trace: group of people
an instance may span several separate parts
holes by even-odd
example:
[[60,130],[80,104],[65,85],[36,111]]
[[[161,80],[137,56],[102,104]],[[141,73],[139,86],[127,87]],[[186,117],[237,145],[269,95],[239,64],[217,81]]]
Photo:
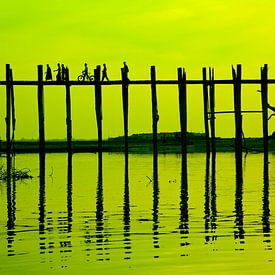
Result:
[[[58,63],[57,65],[57,69],[53,70],[54,72],[58,72],[56,74],[56,81],[66,81],[68,77],[68,68],[63,64]],[[50,81],[53,80],[52,73],[52,71],[48,63],[47,65],[46,74],[45,80],[46,78],[46,81]],[[88,64],[86,62],[84,65],[84,70],[82,71],[82,75],[84,80],[89,78]],[[102,81],[106,80],[109,81],[109,79],[107,75],[107,69],[106,64],[103,64],[102,75]],[[127,80],[129,80],[128,75],[129,69],[125,61],[124,60],[122,70]]]

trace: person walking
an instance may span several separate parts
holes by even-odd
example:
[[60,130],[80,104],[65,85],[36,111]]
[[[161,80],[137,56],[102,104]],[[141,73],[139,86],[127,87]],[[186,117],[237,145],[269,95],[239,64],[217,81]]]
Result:
[[128,82],[129,80],[128,75],[129,69],[125,61],[124,60],[123,65],[124,65],[122,71],[123,69],[123,72]]
[[46,78],[45,76],[46,80],[47,81],[52,80],[52,72],[50,67],[48,63],[47,65],[46,72]]
[[107,69],[106,64],[103,64],[102,77],[102,81],[104,81],[105,77],[108,82],[109,80],[109,79],[107,75]]
[[57,72],[56,77],[56,81],[61,81],[61,67],[59,62],[57,65],[57,69],[53,71],[56,71]]

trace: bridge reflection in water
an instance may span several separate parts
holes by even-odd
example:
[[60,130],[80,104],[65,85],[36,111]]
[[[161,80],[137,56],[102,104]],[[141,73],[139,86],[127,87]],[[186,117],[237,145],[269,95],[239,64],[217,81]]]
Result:
[[[249,251],[248,238],[261,227],[262,237],[257,236],[255,241],[264,243],[264,250],[272,252],[272,226],[274,222],[270,214],[269,164],[263,161],[263,174],[261,180],[262,189],[257,191],[257,195],[262,191],[262,212],[246,214],[245,209],[249,209],[251,202],[244,202],[245,189],[249,191],[251,182],[244,187],[244,173],[247,163],[235,157],[235,190],[232,184],[233,177],[226,179],[228,175],[223,176],[220,171],[224,169],[219,154],[202,154],[194,161],[195,156],[188,157],[155,155],[149,156],[116,155],[112,163],[116,166],[109,171],[104,171],[106,164],[104,160],[110,158],[112,154],[103,154],[91,155],[94,161],[81,169],[81,174],[93,172],[97,161],[96,185],[88,176],[85,181],[74,176],[74,162],[79,169],[78,159],[81,155],[62,154],[62,158],[67,155],[67,180],[66,189],[66,208],[51,210],[53,202],[47,193],[50,185],[56,193],[61,186],[46,174],[47,160],[54,157],[41,153],[39,157],[38,198],[37,211],[33,209],[23,218],[17,205],[18,199],[22,209],[22,190],[20,184],[10,174],[6,181],[6,248],[1,250],[1,259],[11,256],[18,257],[39,254],[39,263],[61,268],[72,266],[74,262],[131,261],[142,261],[149,258],[154,259],[192,256],[199,249],[209,246],[215,251],[225,249],[228,253],[228,244],[235,251]],[[94,194],[82,192],[87,204],[79,208],[80,186],[94,190]],[[142,173],[145,179],[151,162],[152,179],[145,186],[137,179]],[[7,160],[7,168],[10,173],[13,166],[11,158]],[[204,177],[196,175],[204,162]],[[190,162],[198,167],[195,173],[187,166]],[[148,201],[148,188],[152,188],[151,207]],[[172,194],[174,201],[169,202],[165,197],[167,192]],[[37,218],[36,224],[27,224],[29,218],[33,221],[34,214]],[[218,201],[228,199],[235,193],[234,202]],[[203,240],[203,246],[198,247],[199,239]],[[124,171],[117,170],[123,164]],[[1,222],[1,235],[3,236],[3,226]],[[27,196],[33,202],[36,198]],[[116,176],[118,172],[123,172],[121,176]],[[233,206],[228,213],[229,204]],[[27,225],[23,231],[22,223]],[[222,194],[231,190],[231,194]],[[169,165],[171,158],[174,165]],[[109,179],[104,181],[104,174]],[[258,154],[257,160],[263,155]],[[112,182],[108,173],[111,172]],[[34,156],[28,154],[25,158]],[[57,254],[59,261],[56,265]],[[89,159],[90,154],[84,157]]]

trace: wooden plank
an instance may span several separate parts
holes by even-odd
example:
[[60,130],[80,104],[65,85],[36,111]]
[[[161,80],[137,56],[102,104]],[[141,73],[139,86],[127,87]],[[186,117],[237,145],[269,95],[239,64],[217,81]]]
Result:
[[151,76],[151,90],[152,108],[152,123],[153,141],[153,151],[156,155],[158,151],[157,144],[157,126],[159,118],[157,106],[156,84],[156,73],[155,66],[151,66],[151,72],[150,70]]
[[128,153],[128,85],[129,81],[123,69],[124,68],[121,68],[122,84],[122,93],[123,109],[123,113],[124,131],[124,141],[125,153]]
[[178,83],[179,81],[178,88],[179,108],[180,121],[181,135],[181,145],[182,153],[186,158],[187,150],[187,101],[186,103],[187,96],[186,77],[186,73],[184,69],[185,68],[178,68]]
[[67,135],[67,148],[69,153],[71,153],[72,149],[72,127],[71,110],[71,99],[70,92],[69,75],[69,70],[70,69],[66,68],[66,117]]
[[267,82],[268,76],[268,68],[266,63],[261,69],[261,93],[262,113],[262,124],[264,151],[264,162],[267,163],[268,163],[268,106],[268,86]]
[[213,154],[217,153],[216,152],[216,146],[215,139],[216,141],[215,132],[215,85],[213,81],[214,81],[214,69],[209,68],[209,76],[210,80],[209,93],[210,113],[210,123],[211,141],[211,149]]
[[38,111],[39,129],[39,148],[40,152],[44,152],[45,150],[45,135],[44,116],[44,99],[43,82],[43,67],[42,65],[38,65],[38,91],[37,96],[38,94]]
[[102,93],[100,79],[100,65],[97,65],[96,69],[94,71],[94,75],[95,81],[94,79],[95,85],[95,106],[96,116],[98,135],[98,151],[101,152],[102,150]]
[[202,71],[203,77],[203,97],[204,105],[203,103],[204,109],[204,122],[205,134],[206,152],[208,154],[210,154],[210,146],[209,129],[208,112],[208,89],[207,72],[205,66]]

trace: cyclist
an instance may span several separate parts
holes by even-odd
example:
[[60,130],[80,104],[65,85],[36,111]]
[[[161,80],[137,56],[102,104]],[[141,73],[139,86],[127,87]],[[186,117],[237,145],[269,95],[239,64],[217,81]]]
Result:
[[88,66],[86,62],[84,65],[84,70],[82,72],[84,78],[82,79],[85,80],[85,78],[89,79],[88,72]]

